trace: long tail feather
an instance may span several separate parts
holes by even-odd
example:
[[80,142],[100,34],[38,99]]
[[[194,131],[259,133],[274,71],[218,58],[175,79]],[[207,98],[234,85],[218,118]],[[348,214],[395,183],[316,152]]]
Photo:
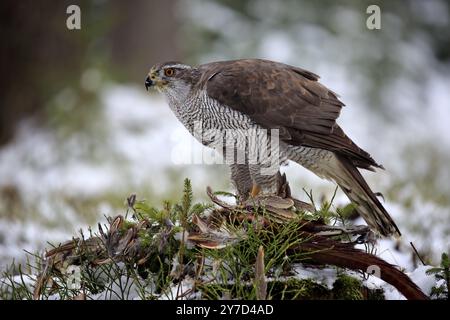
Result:
[[388,236],[392,235],[399,236],[401,235],[400,231],[395,223],[376,196],[372,191],[357,168],[349,160],[342,156],[336,154],[339,168],[338,172],[331,173],[333,179],[341,188],[344,191],[351,201],[357,205],[356,211],[364,218],[370,228],[384,236]]

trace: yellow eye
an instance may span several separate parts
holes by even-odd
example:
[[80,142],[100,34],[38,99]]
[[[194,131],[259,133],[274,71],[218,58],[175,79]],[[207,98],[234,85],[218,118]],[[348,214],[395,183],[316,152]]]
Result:
[[174,69],[170,68],[166,69],[164,71],[165,76],[166,76],[170,77],[174,75],[175,72]]

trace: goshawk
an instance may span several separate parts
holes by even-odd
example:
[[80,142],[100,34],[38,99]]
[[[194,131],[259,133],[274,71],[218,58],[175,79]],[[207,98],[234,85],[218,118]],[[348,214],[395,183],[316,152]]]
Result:
[[257,59],[248,59],[208,63],[195,67],[177,62],[166,62],[152,67],[145,81],[145,87],[155,87],[164,94],[171,109],[186,128],[202,143],[217,150],[227,159],[231,169],[231,177],[240,197],[245,198],[258,193],[273,193],[278,187],[280,165],[291,160],[310,170],[320,177],[335,181],[356,206],[356,210],[365,220],[371,229],[385,236],[400,235],[399,229],[364,179],[358,168],[374,171],[374,168],[382,168],[368,153],[360,148],[345,134],[336,121],[344,104],[338,98],[337,94],[318,82],[319,76],[307,70],[280,63]]

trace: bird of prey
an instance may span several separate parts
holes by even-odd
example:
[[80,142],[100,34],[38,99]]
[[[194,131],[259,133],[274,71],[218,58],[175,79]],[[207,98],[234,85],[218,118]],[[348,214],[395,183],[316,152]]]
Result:
[[[303,166],[322,178],[335,181],[354,204],[358,213],[362,216],[372,230],[384,236],[394,235],[400,236],[399,229],[360,173],[359,168],[374,171],[375,168],[383,168],[368,153],[357,146],[344,132],[336,122],[344,105],[339,99],[338,95],[319,82],[319,76],[307,70],[285,64],[261,59],[245,59],[239,60],[214,62],[194,67],[178,62],[167,62],[155,65],[151,68],[145,81],[146,88],[153,87],[165,95],[171,109],[182,124],[202,143],[217,150],[226,157],[235,159],[237,153],[244,154],[239,161],[230,161],[231,177],[239,195],[244,198],[262,193],[275,193],[280,174],[278,170],[280,166],[290,160]],[[276,170],[264,170],[267,166],[267,159],[277,154]],[[255,153],[255,149],[269,150],[256,157],[256,161],[249,157],[249,153]],[[278,138],[278,143],[271,150],[268,146],[273,137]],[[228,143],[222,137],[231,133],[234,143]],[[270,138],[259,140],[261,133],[265,133]],[[199,136],[197,132],[199,126],[203,133]],[[252,144],[250,136],[255,137]]]

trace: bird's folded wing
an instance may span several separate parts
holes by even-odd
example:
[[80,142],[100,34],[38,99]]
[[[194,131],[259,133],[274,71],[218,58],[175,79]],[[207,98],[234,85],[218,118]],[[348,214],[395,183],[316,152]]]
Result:
[[335,93],[318,82],[318,76],[306,70],[279,63],[263,60],[240,60],[223,62],[202,66],[203,74],[202,87],[206,90],[209,97],[216,100],[223,105],[246,114],[254,121],[263,127],[268,129],[272,128],[287,127],[323,134],[330,134],[344,104],[340,101]]

